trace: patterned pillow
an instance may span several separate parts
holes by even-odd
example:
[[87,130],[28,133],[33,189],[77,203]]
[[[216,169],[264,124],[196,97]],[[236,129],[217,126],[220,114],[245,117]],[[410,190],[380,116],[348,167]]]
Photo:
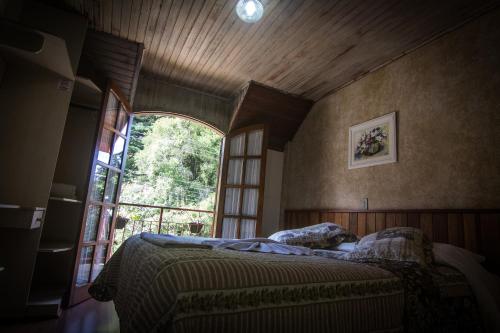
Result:
[[268,238],[285,244],[303,246],[313,248],[322,248],[324,249],[333,248],[344,242],[352,242],[357,241],[357,236],[347,231],[340,226],[330,222],[326,222],[324,223],[318,224],[298,229],[284,230],[276,233],[268,237]]
[[356,259],[382,259],[400,261],[407,261],[416,262],[422,265],[426,265],[431,264],[433,260],[432,247],[432,242],[430,242],[420,229],[409,227],[397,227],[386,229],[363,237],[358,243],[354,251],[349,253],[349,258]]

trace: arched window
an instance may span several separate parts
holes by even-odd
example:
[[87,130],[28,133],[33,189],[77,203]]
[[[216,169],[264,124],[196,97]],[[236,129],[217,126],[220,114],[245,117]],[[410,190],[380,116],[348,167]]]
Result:
[[130,236],[144,231],[182,235],[212,236],[215,216],[218,176],[222,137],[221,132],[193,118],[165,113],[142,113],[134,116],[121,192],[119,209],[114,240],[114,250]]

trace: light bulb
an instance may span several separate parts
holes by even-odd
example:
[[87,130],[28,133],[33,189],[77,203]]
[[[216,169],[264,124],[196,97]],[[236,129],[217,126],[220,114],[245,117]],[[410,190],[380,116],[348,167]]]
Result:
[[245,4],[245,9],[247,16],[253,16],[256,11],[256,7],[254,2],[250,1]]
[[238,15],[244,22],[251,23],[257,22],[261,18],[263,14],[263,7],[262,3],[258,0],[239,0],[236,7],[236,11]]

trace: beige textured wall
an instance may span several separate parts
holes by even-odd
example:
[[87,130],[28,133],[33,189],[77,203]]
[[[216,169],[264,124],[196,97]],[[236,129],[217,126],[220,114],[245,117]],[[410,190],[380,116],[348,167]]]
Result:
[[[500,10],[497,10],[409,54],[320,101],[315,105],[286,151],[283,200],[285,208],[362,208],[362,198],[369,197],[369,208],[500,208],[500,24]],[[347,165],[348,127],[388,113],[398,111],[398,163],[348,170]]]

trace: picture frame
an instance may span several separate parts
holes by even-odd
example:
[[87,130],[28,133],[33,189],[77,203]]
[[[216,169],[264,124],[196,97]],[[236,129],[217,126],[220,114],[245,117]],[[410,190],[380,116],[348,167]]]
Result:
[[370,120],[360,124],[354,125],[349,128],[348,169],[353,169],[397,162],[397,146],[396,111],[383,116]]

